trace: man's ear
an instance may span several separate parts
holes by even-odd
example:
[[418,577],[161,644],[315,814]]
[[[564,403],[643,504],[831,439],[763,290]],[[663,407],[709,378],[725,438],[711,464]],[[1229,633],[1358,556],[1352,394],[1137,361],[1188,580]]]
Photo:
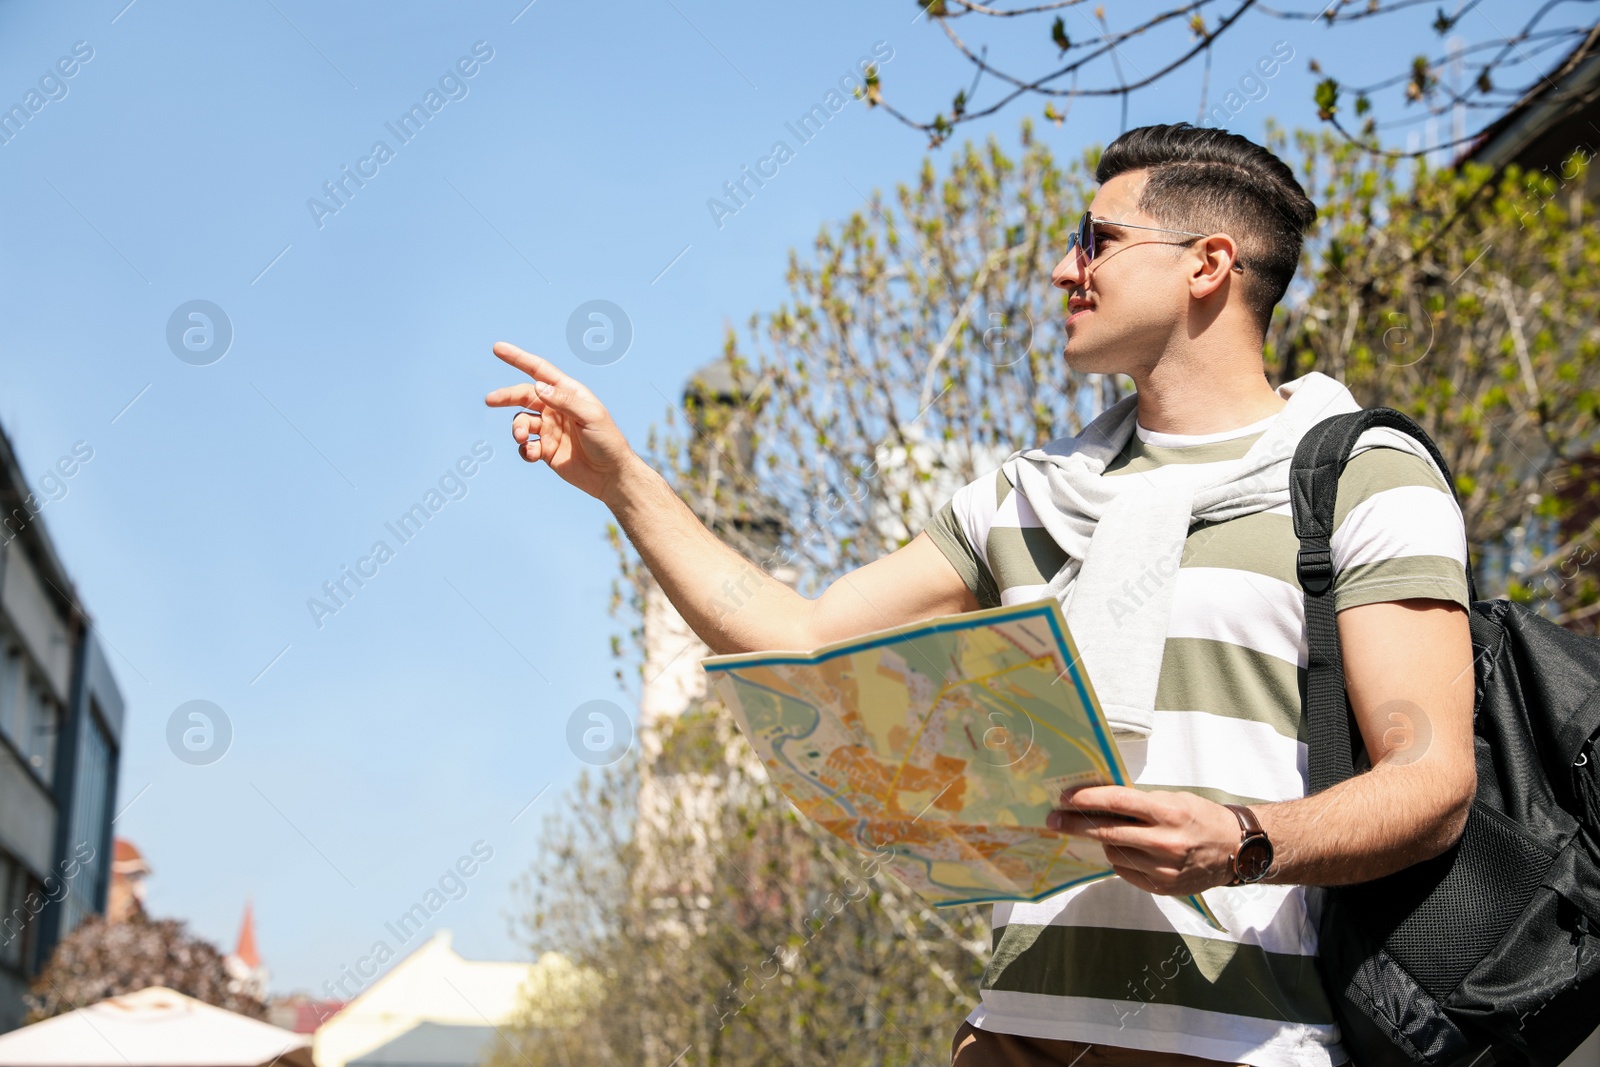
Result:
[[1191,297],[1201,299],[1217,291],[1231,277],[1239,277],[1232,269],[1238,258],[1237,245],[1228,234],[1215,234],[1195,243],[1190,262],[1192,267],[1189,285]]

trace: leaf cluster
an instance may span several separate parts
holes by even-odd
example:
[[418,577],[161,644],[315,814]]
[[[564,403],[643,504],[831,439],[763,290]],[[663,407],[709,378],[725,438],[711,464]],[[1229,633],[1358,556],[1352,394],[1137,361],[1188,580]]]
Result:
[[1317,233],[1308,247],[1303,296],[1279,307],[1269,359],[1283,378],[1318,369],[1346,383],[1364,406],[1392,406],[1415,418],[1438,442],[1455,478],[1483,596],[1507,595],[1541,604],[1556,619],[1580,629],[1593,629],[1600,593],[1595,564],[1600,498],[1600,243],[1587,179],[1593,151],[1582,145],[1553,170],[1528,172],[1513,164],[1498,175],[1478,163],[1443,169],[1371,155],[1329,134],[1295,136],[1303,183],[1321,207]]

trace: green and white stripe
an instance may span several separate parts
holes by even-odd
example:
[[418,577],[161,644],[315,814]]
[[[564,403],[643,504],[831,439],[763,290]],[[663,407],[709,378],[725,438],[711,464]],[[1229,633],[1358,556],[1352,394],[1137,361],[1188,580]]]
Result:
[[[1271,885],[1208,890],[1206,898],[1231,933],[1219,934],[1173,898],[1151,896],[1115,878],[1063,892],[1037,904],[998,904],[994,910],[995,955],[982,980],[982,1002],[969,1018],[979,1028],[1043,1038],[1067,1039],[1254,1064],[1327,1067],[1346,1058],[1315,970],[1316,918],[1321,889]],[[1220,802],[1276,802],[1304,797],[1307,787],[1307,744],[1302,710],[1307,658],[1303,595],[1294,570],[1298,544],[1286,506],[1220,523],[1196,523],[1189,532],[1177,574],[1151,735],[1115,738],[1135,782],[1153,788],[1190,791]],[[1341,475],[1333,541],[1336,608],[1422,596],[1467,604],[1462,514],[1429,464],[1399,449],[1375,448],[1354,457]],[[957,492],[926,528],[985,607],[1036,600],[1067,557],[1043,528],[1028,501],[997,470]],[[1175,485],[1215,477],[1246,452],[1271,421],[1203,437],[1162,434],[1139,429],[1106,473]]]

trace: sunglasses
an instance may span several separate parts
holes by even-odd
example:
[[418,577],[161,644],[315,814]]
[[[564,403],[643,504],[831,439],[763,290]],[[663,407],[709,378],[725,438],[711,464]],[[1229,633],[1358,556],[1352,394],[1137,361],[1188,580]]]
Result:
[[[1087,261],[1093,262],[1097,252],[1095,225],[1111,225],[1123,228],[1182,234],[1195,238],[1211,236],[1206,234],[1129,223],[1093,217],[1086,209],[1077,228],[1068,238],[1066,254],[1070,256],[1074,247],[1082,247]],[[1234,263],[1231,270],[1243,273],[1244,269],[1242,265]]]

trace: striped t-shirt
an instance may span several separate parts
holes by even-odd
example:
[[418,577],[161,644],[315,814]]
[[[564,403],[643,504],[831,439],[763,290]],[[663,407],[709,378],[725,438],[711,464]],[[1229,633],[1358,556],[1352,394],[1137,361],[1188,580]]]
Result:
[[[1218,933],[1176,898],[1152,895],[1112,877],[1065,891],[1036,904],[996,904],[993,915],[994,955],[981,981],[981,1003],[968,1018],[973,1026],[999,1032],[1191,1055],[1233,1063],[1327,1067],[1347,1059],[1315,969],[1321,888],[1267,884],[1207,890],[1204,896],[1230,933]],[[1307,792],[1307,734],[1303,713],[1308,644],[1290,506],[1220,522],[1191,524],[1176,579],[1150,735],[1117,734],[1116,742],[1135,782],[1144,787],[1188,791],[1219,802],[1268,803],[1302,798]],[[1335,609],[1406,598],[1434,598],[1467,605],[1465,526],[1453,498],[1429,462],[1396,448],[1373,448],[1351,459],[1340,479],[1332,541]],[[1034,600],[1066,559],[1027,501],[998,469],[957,491],[926,528],[985,607]],[[1216,478],[1272,424],[1269,420],[1209,436],[1136,431],[1105,476],[1147,478],[1157,486]]]

